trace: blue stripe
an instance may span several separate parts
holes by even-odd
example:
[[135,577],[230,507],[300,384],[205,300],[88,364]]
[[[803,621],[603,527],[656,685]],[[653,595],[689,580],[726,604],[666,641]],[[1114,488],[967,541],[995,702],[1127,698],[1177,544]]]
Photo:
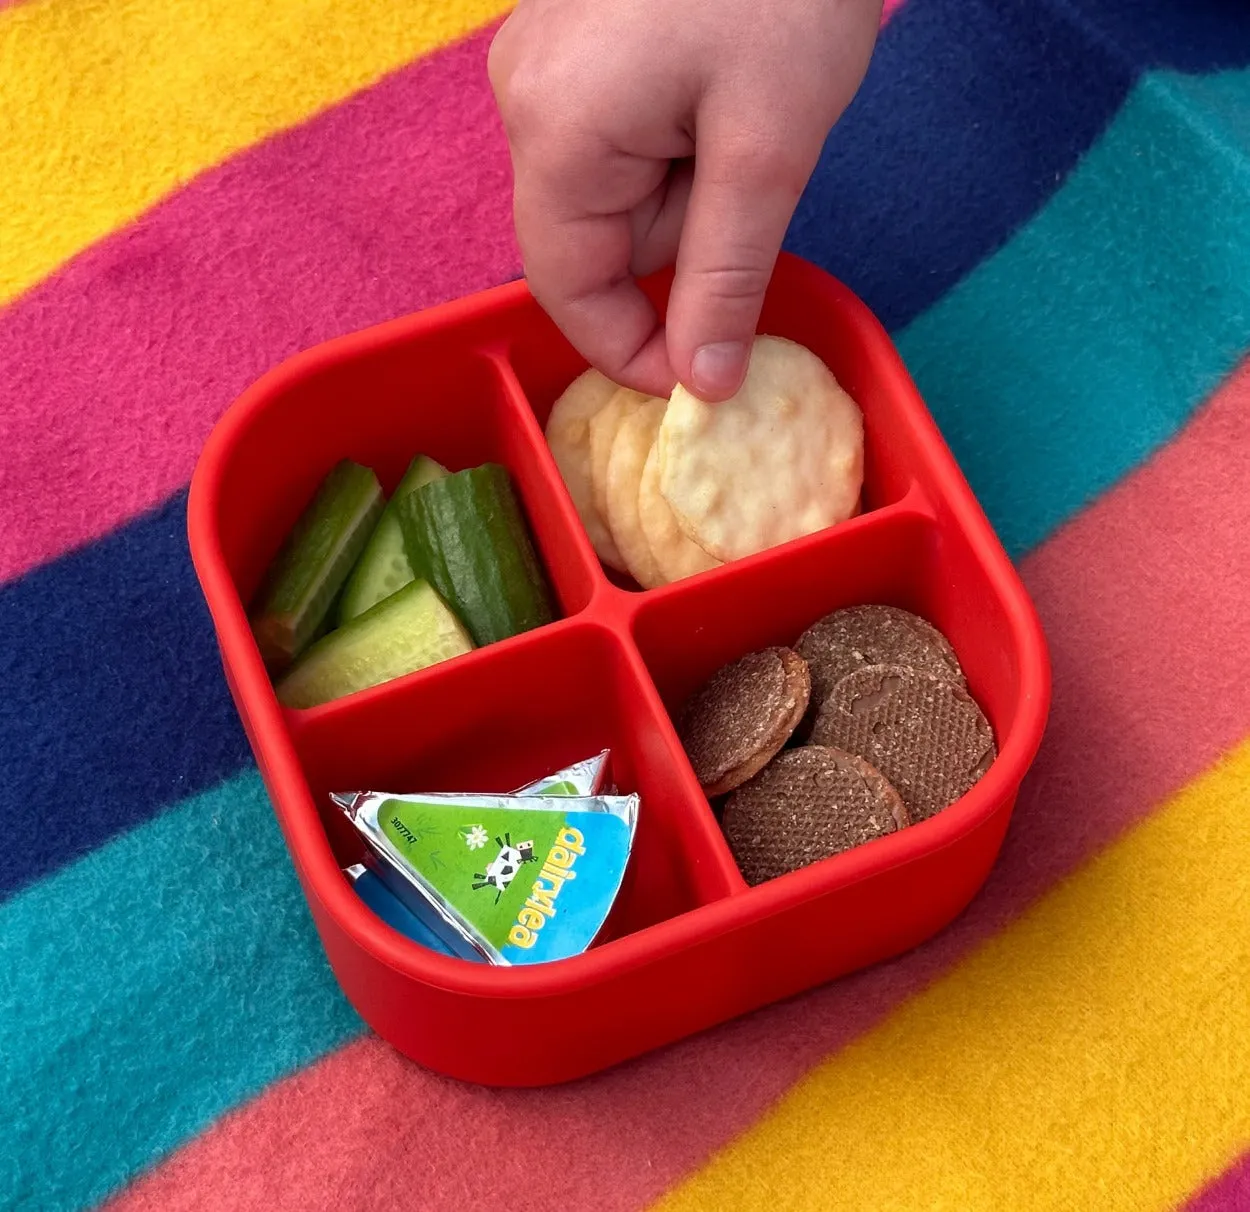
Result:
[[1243,4],[1179,0],[1084,0],[1083,4],[1027,0],[911,0],[892,20],[881,38],[863,88],[832,134],[786,239],[787,248],[823,266],[853,287],[892,331],[912,321],[997,248],[1046,201],[1109,122],[1142,72],[1155,66],[1202,70],[1250,64],[1250,23]]
[[1056,198],[1003,249],[900,335],[898,345],[927,402],[1009,552],[1020,555],[1172,437],[1250,346],[1250,70],[1197,79],[1156,74],[1135,90],[1106,140],[1095,147]]
[[[258,776],[249,773],[186,802],[0,905],[0,1208],[46,1212],[91,1204],[266,1084],[358,1034],[364,1028],[333,983]],[[39,807],[38,816],[49,831],[91,820],[94,806],[90,795],[61,795]]]
[[1055,0],[1043,0],[1120,58],[1148,68],[1168,68],[1187,73],[1205,73],[1246,65],[1250,40],[1250,25],[1244,0]]
[[[209,617],[191,567],[185,534],[185,492],[107,538],[0,587],[0,744],[0,784],[6,793],[0,806],[0,898],[125,828],[151,817],[159,807],[199,791],[242,769],[251,757],[224,683]],[[67,800],[90,806],[90,810],[65,815],[51,828],[47,807]]]

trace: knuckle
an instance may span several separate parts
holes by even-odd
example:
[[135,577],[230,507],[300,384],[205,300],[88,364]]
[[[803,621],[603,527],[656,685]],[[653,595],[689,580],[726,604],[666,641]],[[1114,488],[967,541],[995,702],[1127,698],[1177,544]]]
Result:
[[509,61],[510,57],[507,36],[507,26],[506,21],[491,41],[487,55],[487,76],[497,100],[501,101],[506,93],[510,66]]
[[753,250],[743,252],[741,260],[725,264],[713,264],[697,268],[694,273],[700,292],[707,298],[723,304],[742,304],[753,303],[763,296],[770,280],[772,258],[761,253],[757,256]]
[[530,40],[523,38],[516,43],[506,42],[497,50],[491,79],[499,106],[508,121],[524,131],[537,133],[560,130],[573,125],[572,116],[583,113],[591,100],[574,64],[570,65],[562,56],[540,53]]
[[506,125],[529,142],[539,141],[559,147],[583,135],[599,121],[598,90],[586,77],[583,64],[555,52],[542,53],[528,36],[518,36],[517,41],[492,45],[488,68],[497,103]]
[[487,77],[497,97],[507,96],[512,77],[519,63],[523,60],[525,39],[524,14],[516,8],[501,24],[490,41],[487,54]]
[[546,109],[545,100],[549,90],[542,78],[544,71],[541,61],[521,47],[515,46],[504,25],[499,31],[488,52],[488,76],[500,110],[509,126],[527,128],[542,123]]

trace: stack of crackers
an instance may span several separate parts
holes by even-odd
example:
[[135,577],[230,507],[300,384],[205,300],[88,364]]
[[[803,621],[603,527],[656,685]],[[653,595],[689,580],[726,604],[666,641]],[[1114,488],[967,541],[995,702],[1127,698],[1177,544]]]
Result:
[[816,355],[796,342],[762,335],[755,340],[744,384],[730,401],[707,405],[678,384],[668,399],[650,397],[615,384],[593,369],[579,376],[555,402],[546,429],[548,444],[596,553],[603,564],[630,576],[644,588],[656,588],[844,521],[858,512],[863,478],[864,425],[860,409]]

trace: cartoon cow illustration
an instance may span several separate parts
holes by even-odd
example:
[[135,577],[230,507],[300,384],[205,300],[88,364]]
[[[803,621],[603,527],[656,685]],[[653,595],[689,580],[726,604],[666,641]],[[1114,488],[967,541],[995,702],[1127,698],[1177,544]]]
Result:
[[496,837],[495,841],[500,853],[486,866],[485,872],[473,875],[476,881],[472,886],[474,890],[493,887],[496,891],[496,904],[523,864],[537,861],[533,853],[533,840],[525,841],[512,845],[509,833],[505,833],[502,839]]

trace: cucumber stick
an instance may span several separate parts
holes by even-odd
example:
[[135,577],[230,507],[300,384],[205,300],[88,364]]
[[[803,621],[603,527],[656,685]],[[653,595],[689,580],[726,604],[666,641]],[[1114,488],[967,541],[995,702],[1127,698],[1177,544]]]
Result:
[[455,610],[480,647],[550,622],[553,617],[550,593],[506,470],[497,464],[488,464],[432,481],[400,501],[397,510],[410,562],[417,575],[424,577]]
[[268,571],[252,614],[252,627],[261,654],[272,673],[282,672],[324,629],[336,599],[383,512],[383,494],[376,475],[369,469],[344,459],[330,472],[296,523]]
[[420,455],[413,460],[378,522],[346,585],[339,601],[338,624],[346,623],[413,580],[414,574],[407,557],[402,533],[396,513],[396,504],[405,496],[433,480],[447,475],[446,469],[428,457]]
[[415,580],[312,645],[276,686],[278,700],[289,708],[309,708],[402,676],[472,650],[475,644],[465,627],[425,580]]

